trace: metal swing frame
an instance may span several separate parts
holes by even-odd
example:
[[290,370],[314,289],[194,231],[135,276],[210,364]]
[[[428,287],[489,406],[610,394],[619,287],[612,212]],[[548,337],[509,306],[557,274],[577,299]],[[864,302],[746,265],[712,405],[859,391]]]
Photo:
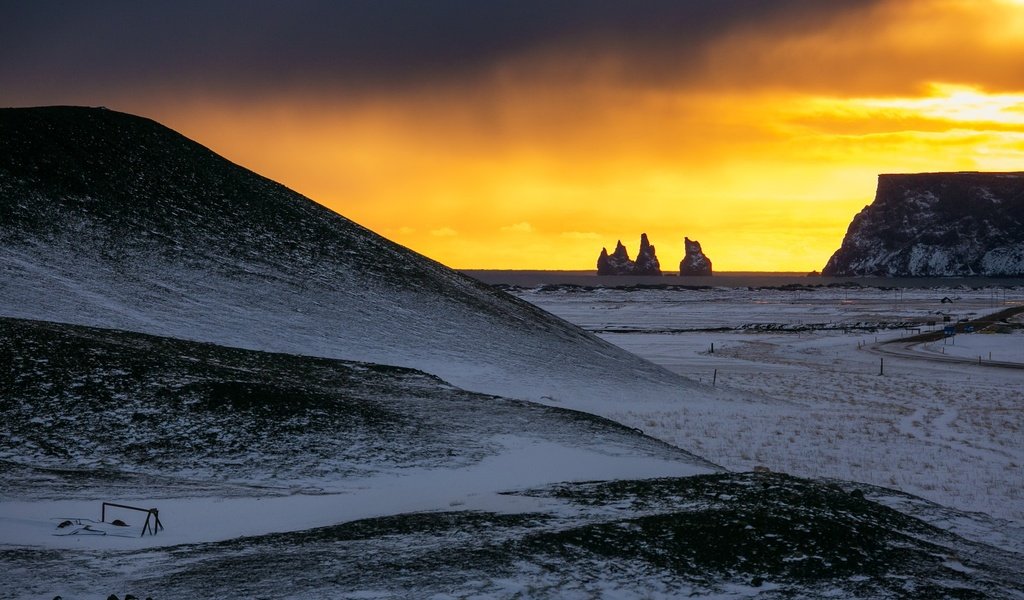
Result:
[[156,535],[156,533],[164,528],[159,518],[159,511],[155,508],[148,509],[125,505],[107,502],[103,502],[101,510],[101,522],[105,522],[105,513],[108,506],[118,508],[138,511],[147,513],[147,514],[140,537],[144,537],[148,530],[151,535]]

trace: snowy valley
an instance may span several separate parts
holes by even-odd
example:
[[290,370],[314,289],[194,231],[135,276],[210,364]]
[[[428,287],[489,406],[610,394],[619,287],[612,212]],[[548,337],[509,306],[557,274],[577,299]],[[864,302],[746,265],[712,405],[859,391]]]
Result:
[[[659,597],[1024,598],[1020,436],[1022,369],[971,363],[975,350],[1014,364],[1018,321],[1007,322],[1002,345],[964,344],[947,353],[933,341],[903,350],[962,362],[932,362],[886,351],[884,341],[941,324],[942,312],[976,317],[1024,302],[1020,288],[895,291],[872,288],[585,289],[562,286],[501,289],[465,276],[391,242],[149,120],[104,109],[0,109],[0,385],[0,598],[101,598],[112,593],[158,598]],[[103,501],[158,509],[165,530],[144,536],[138,516],[119,512],[125,528],[98,521]]]

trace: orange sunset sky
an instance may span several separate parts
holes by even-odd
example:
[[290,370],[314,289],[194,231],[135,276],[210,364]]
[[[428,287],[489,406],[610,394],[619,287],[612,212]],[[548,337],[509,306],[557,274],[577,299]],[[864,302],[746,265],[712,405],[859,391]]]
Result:
[[674,271],[683,255],[683,235],[700,240],[716,270],[808,271],[821,268],[840,242],[851,217],[872,199],[878,173],[962,170],[1024,170],[1024,2],[1005,0],[752,1],[718,2],[556,3],[385,2],[205,3],[97,3],[91,10],[55,3],[13,8],[0,42],[0,104],[11,106],[54,104],[101,105],[154,118],[243,165],[276,180],[389,238],[455,268],[592,270],[600,248],[621,239],[635,256],[640,232],[648,232],[666,272]]

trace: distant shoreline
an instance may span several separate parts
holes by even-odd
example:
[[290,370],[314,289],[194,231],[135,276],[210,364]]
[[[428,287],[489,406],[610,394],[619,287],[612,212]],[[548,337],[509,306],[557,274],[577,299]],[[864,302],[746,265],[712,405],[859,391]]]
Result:
[[676,273],[670,273],[659,276],[598,276],[595,270],[503,270],[459,269],[459,272],[491,285],[499,284],[523,287],[534,287],[544,285],[568,285],[602,287],[657,286],[714,287],[772,287],[800,285],[810,286],[845,285],[857,285],[865,287],[900,288],[1013,287],[1024,286],[1024,277],[914,277],[898,278],[876,277],[833,277],[809,276],[805,273],[791,272],[719,272],[712,276],[681,276]]

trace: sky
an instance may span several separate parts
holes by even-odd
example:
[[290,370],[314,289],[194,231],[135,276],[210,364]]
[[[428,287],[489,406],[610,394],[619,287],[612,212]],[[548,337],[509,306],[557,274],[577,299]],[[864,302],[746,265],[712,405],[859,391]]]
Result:
[[67,104],[99,106],[147,116],[403,245],[455,268],[593,270],[600,250],[622,240],[634,257],[641,233],[647,232],[667,273],[677,270],[685,238],[698,239],[718,271],[818,271],[840,244],[851,217],[871,202],[879,173],[967,170],[1024,170],[1024,0],[633,0],[628,2],[495,0],[92,1],[0,1],[0,107]]

